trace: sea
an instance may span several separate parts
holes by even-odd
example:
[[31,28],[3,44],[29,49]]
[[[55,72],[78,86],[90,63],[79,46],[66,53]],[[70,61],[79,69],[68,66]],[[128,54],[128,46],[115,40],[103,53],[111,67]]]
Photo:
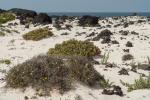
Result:
[[120,12],[115,13],[117,12],[102,12],[104,13],[100,12],[90,12],[92,13],[88,12],[52,12],[47,14],[50,16],[65,16],[63,15],[68,16],[78,16],[78,17],[86,15],[94,16],[101,17],[112,17],[127,16],[131,16],[137,14],[135,15],[141,16],[145,16],[150,17],[150,12],[146,12],[136,13],[129,12],[125,13],[124,11],[124,13]]

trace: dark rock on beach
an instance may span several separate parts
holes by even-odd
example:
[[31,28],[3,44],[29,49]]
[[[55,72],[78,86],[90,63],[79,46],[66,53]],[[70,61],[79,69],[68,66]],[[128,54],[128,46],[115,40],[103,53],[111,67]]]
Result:
[[110,40],[111,35],[113,35],[113,33],[109,30],[105,29],[107,30],[104,30],[100,33],[94,38],[93,37],[93,41],[99,41],[101,39],[109,40],[108,39]]
[[133,46],[132,42],[129,41],[126,43],[126,47],[133,47]]
[[33,20],[33,24],[47,24],[52,23],[52,18],[45,13],[41,13],[37,15]]
[[84,16],[80,18],[78,23],[79,23],[80,26],[88,26],[86,27],[90,26],[94,26],[98,25],[98,17],[92,16]]
[[122,68],[119,72],[118,71],[119,75],[129,75],[128,71],[124,68]]
[[115,84],[112,88],[108,89],[104,89],[102,93],[103,94],[110,95],[114,95],[123,96],[123,92],[120,86],[115,86]]
[[35,11],[23,9],[15,8],[9,10],[8,11],[13,13],[16,14],[16,15],[22,17],[20,18],[25,18],[30,17],[28,18],[33,18],[38,15],[37,14]]
[[2,9],[1,10],[0,8],[0,13],[2,13],[6,11]]

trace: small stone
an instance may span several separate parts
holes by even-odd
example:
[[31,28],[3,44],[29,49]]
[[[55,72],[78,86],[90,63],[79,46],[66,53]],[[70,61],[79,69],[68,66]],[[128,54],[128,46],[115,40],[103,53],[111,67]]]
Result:
[[27,100],[29,99],[28,96],[25,96],[24,99]]
[[126,45],[126,47],[133,47],[133,45],[129,40]]
[[118,71],[119,75],[129,75],[128,71],[124,68],[122,68],[119,72]]

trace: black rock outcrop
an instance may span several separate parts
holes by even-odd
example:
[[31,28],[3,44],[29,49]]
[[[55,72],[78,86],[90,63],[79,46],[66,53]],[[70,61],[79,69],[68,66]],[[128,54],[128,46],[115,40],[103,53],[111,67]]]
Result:
[[78,23],[79,23],[80,26],[94,26],[98,25],[98,17],[92,16],[84,16],[80,18]]
[[45,13],[41,13],[37,15],[33,20],[33,24],[47,24],[52,23],[52,18]]

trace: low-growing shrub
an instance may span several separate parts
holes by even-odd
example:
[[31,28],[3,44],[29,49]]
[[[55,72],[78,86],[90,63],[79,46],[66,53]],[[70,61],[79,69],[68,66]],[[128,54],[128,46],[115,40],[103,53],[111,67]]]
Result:
[[44,38],[47,38],[53,36],[53,33],[51,31],[50,32],[48,28],[39,28],[41,29],[37,29],[27,33],[23,35],[23,38],[26,40],[31,40],[36,41],[40,40]]
[[71,74],[72,78],[78,81],[83,83],[88,86],[92,87],[101,86],[102,88],[102,83],[104,83],[104,81],[105,81],[103,76],[99,76],[101,75],[95,70],[93,65],[90,63],[89,59],[88,59],[85,57],[80,57],[76,56],[74,57],[69,57],[68,62],[69,65],[71,69]]
[[4,60],[0,60],[0,63],[9,65],[10,63],[11,65],[11,61],[8,59],[2,59]]
[[56,43],[55,48],[50,48],[48,52],[49,55],[55,55],[70,56],[83,56],[90,57],[98,55],[101,53],[100,49],[98,47],[94,46],[94,44],[90,42],[86,41],[82,41],[74,40],[75,39],[71,40],[65,41],[61,44],[57,44]]
[[68,66],[65,66],[62,60],[57,58],[45,56],[39,56],[32,58],[32,59],[25,62],[16,66],[15,66],[11,69],[10,70],[6,76],[6,82],[8,87],[17,88],[22,88],[26,87],[31,86],[34,88],[39,89],[47,89],[58,88],[59,90],[66,91],[71,88],[71,78],[69,75],[69,70]]
[[15,20],[15,16],[11,13],[3,12],[5,13],[1,13],[0,16],[0,24],[6,23],[6,22],[10,21]]
[[0,32],[0,36],[5,36],[5,33],[1,31]]
[[149,76],[145,78],[144,79],[141,75],[139,79],[136,79],[134,83],[132,84],[125,83],[121,81],[121,82],[123,85],[128,87],[128,91],[130,92],[134,90],[143,89],[150,89],[150,74]]
[[101,83],[105,83],[102,81],[105,81],[104,77],[100,75],[97,71],[94,70],[94,68],[90,62],[84,57],[60,57],[44,56],[40,55],[40,56],[32,58],[32,59],[27,61],[23,63],[13,67],[7,74],[5,80],[6,78],[7,87],[18,88],[25,88],[30,86],[36,89],[48,90],[57,89],[62,93],[63,93],[72,89],[74,83],[78,81],[90,87],[94,87],[97,86],[101,87]]

